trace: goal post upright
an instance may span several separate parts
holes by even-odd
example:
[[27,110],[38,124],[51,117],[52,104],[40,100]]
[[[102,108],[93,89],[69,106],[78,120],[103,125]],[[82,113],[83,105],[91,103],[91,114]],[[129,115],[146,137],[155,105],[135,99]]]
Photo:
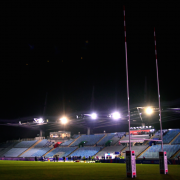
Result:
[[159,116],[160,128],[161,144],[161,152],[159,152],[159,161],[160,173],[163,174],[168,174],[168,168],[167,159],[167,155],[166,151],[163,151],[163,143],[162,128],[161,113],[160,95],[159,80],[158,68],[157,53],[156,43],[156,39],[155,26],[154,29],[154,35],[155,51],[156,66],[157,80],[158,95],[159,111]]
[[127,95],[128,111],[128,119],[129,123],[128,121],[129,129],[129,151],[126,151],[126,173],[127,177],[131,178],[135,178],[136,176],[136,164],[135,155],[135,151],[133,151],[131,150],[131,146],[130,129],[130,113],[129,96],[129,90],[128,73],[128,66],[127,51],[127,47],[126,34],[126,30],[125,13],[125,6],[123,6],[124,23],[124,28],[125,44],[125,50],[126,66],[126,72],[127,88]]

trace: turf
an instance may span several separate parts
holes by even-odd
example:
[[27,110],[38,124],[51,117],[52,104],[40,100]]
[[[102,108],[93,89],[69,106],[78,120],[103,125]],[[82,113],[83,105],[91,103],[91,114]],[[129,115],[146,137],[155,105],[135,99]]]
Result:
[[[107,163],[81,163],[47,162],[41,162],[19,161],[0,161],[0,180],[51,180],[57,180],[55,179],[62,180],[102,180],[100,179],[107,180],[111,180],[130,179],[126,177],[126,168],[125,164]],[[167,179],[180,180],[180,165],[169,165],[169,174],[165,175],[159,174],[159,165],[146,165],[136,164],[137,172],[137,178],[135,179],[142,180],[152,179],[151,180]]]

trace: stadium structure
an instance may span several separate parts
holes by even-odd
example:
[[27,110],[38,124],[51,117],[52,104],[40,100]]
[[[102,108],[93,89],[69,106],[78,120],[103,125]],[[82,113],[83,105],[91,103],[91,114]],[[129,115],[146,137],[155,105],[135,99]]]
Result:
[[[145,125],[149,117],[148,113],[151,113],[144,107],[136,107],[131,110],[131,120],[133,127],[131,127],[130,132],[126,132],[98,133],[93,134],[91,129],[96,128],[110,126],[116,126],[122,124],[128,124],[128,118],[125,112],[107,113],[102,112],[98,114],[78,113],[68,116],[67,119],[55,117],[37,118],[32,118],[32,117],[21,119],[21,121],[17,120],[9,121],[9,123],[5,123],[5,121],[1,120],[1,125],[10,126],[19,126],[27,128],[36,128],[43,127],[51,131],[47,137],[43,137],[41,133],[39,137],[35,137],[32,139],[28,139],[10,140],[0,144],[0,160],[5,159],[34,160],[38,158],[45,157],[51,161],[56,156],[60,160],[68,160],[72,161],[78,159],[87,159],[92,158],[98,160],[126,159],[125,151],[129,149],[129,135],[131,139],[131,149],[135,151],[136,159],[142,160],[147,159],[155,160],[159,158],[159,151],[161,151],[161,147],[160,142],[156,141],[160,139],[160,130],[154,129],[153,124],[157,123],[158,113],[158,108],[152,107],[153,114],[151,114],[151,125]],[[180,129],[163,129],[163,137],[164,151],[166,151],[169,160],[175,160],[180,157]],[[78,133],[72,135],[70,131],[56,131],[52,130],[61,122],[65,124],[66,120],[74,127],[80,126],[87,129],[87,134],[82,134]],[[178,118],[179,112],[179,108],[171,109],[167,108],[162,111],[162,123],[168,120],[169,116],[176,118]],[[115,120],[115,124],[111,122]]]
[[[179,119],[180,108],[169,108],[171,103],[165,104],[161,103],[161,106],[166,108],[160,108],[159,78],[157,73],[158,94],[159,106],[151,103],[152,107],[138,106],[131,106],[135,108],[129,109],[129,94],[127,56],[126,28],[125,17],[125,6],[124,9],[124,27],[125,41],[126,63],[127,87],[128,111],[127,113],[127,107],[121,109],[115,112],[77,112],[73,114],[66,114],[66,117],[39,116],[22,118],[11,120],[6,120],[0,119],[1,126],[20,126],[26,128],[36,128],[40,130],[40,136],[32,139],[23,139],[15,141],[10,141],[0,144],[0,159],[17,159],[34,160],[41,157],[46,157],[49,159],[55,157],[72,160],[77,159],[88,159],[88,157],[99,159],[126,159],[125,151],[131,146],[131,150],[135,152],[136,159],[158,159],[161,148],[160,142],[162,142],[160,138],[163,131],[163,141],[164,151],[167,151],[167,159],[175,159],[180,157],[180,129],[165,129],[161,130],[153,128],[153,124],[162,123]],[[97,129],[103,127],[115,126],[119,127],[123,124],[129,124],[129,132],[123,131],[108,133],[93,133],[93,129]],[[72,135],[70,131],[53,131],[59,127],[60,121],[62,124],[62,128],[67,121],[69,126],[87,129],[87,134],[80,134],[80,133]],[[157,58],[156,43],[155,28],[154,30],[156,64],[156,68],[158,73]],[[42,130],[51,130],[48,137],[43,137]],[[132,127],[130,129],[130,123]],[[129,143],[131,138],[131,144]]]

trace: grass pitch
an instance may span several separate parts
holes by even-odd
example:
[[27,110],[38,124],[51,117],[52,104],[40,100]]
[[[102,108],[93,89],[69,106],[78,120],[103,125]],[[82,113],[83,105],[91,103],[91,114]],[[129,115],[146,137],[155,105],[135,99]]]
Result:
[[[0,161],[0,180],[57,180],[102,180],[100,179],[107,180],[111,180],[130,179],[126,177],[126,165],[118,163],[71,163],[65,162],[67,163],[61,162],[43,162],[21,161]],[[141,180],[145,180],[149,179],[154,180],[165,179],[170,180],[168,179],[179,180],[180,178],[180,165],[169,165],[169,174],[165,175],[159,174],[159,165],[139,164],[136,165],[137,175],[136,179]]]

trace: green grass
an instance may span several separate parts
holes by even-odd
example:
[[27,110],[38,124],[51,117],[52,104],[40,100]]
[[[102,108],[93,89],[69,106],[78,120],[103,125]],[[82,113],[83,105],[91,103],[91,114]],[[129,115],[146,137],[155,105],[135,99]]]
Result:
[[[0,180],[51,180],[57,180],[55,179],[62,180],[99,180],[103,179],[104,180],[111,180],[130,179],[126,177],[126,165],[118,163],[119,164],[113,163],[81,163],[47,162],[41,162],[19,161],[0,161]],[[149,180],[147,179],[154,180],[165,179],[180,180],[180,165],[169,165],[169,174],[165,175],[159,174],[159,165],[146,165],[136,164],[137,172],[137,178],[135,179],[142,180]]]

